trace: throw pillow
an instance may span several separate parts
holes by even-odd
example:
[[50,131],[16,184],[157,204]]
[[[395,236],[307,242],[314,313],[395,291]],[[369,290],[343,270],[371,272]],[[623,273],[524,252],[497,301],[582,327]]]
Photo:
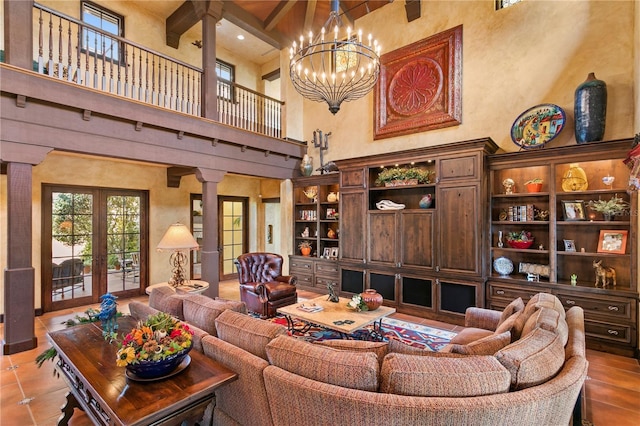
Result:
[[317,381],[347,388],[363,390],[373,392],[377,391],[379,367],[377,356],[370,352],[358,352],[339,350],[324,346],[312,344],[303,340],[283,335],[274,339],[266,346],[266,350],[269,362],[273,365],[295,374]]
[[511,333],[508,331],[505,332],[491,335],[466,345],[461,345],[453,344],[450,352],[467,355],[493,355],[499,350],[511,343]]
[[514,300],[503,310],[499,321],[498,326],[510,317],[515,313],[520,311],[524,309],[525,305],[521,297]]
[[466,356],[462,357],[454,355],[433,357],[429,356],[417,356],[394,353],[390,353],[385,359],[382,370],[380,392],[411,396],[433,397],[468,397],[504,393],[509,390],[510,380],[510,373],[492,356]]
[[267,356],[265,348],[270,341],[279,335],[287,333],[283,326],[252,317],[248,315],[230,310],[226,310],[219,315],[215,320],[217,334],[220,339],[232,344],[266,360]]
[[189,295],[184,298],[183,304],[184,318],[185,321],[198,327],[210,334],[217,337],[217,333],[215,325],[215,320],[220,314],[226,310],[238,309],[236,303],[229,303],[212,299],[206,296],[200,295]]
[[501,334],[505,332],[510,332],[512,341],[516,340],[520,337],[521,333],[521,329],[524,324],[521,325],[519,330],[518,328],[519,322],[519,318],[523,315],[523,311],[518,311],[513,314],[498,326],[494,334]]

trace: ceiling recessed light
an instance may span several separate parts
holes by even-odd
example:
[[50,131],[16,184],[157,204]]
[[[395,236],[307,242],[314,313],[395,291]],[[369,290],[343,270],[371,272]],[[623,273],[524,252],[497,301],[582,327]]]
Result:
[[244,40],[245,39],[244,35],[240,34],[236,37],[240,40]]

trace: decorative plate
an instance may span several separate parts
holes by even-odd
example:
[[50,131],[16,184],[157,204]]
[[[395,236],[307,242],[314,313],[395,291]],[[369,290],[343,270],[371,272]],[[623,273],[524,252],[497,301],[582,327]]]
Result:
[[503,276],[506,276],[513,272],[514,267],[512,261],[505,257],[500,257],[495,259],[493,265],[496,272]]
[[522,113],[514,122],[511,129],[511,137],[514,143],[524,149],[541,148],[557,136],[563,128],[566,120],[566,116],[564,110],[560,107],[554,104],[542,104],[533,107]]

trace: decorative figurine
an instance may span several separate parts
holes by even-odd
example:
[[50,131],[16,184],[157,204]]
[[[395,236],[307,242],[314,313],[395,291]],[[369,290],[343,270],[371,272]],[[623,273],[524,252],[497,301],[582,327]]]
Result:
[[574,286],[578,285],[577,284],[577,276],[576,274],[572,274],[570,277],[571,281],[571,285]]
[[505,178],[502,183],[505,188],[505,194],[513,194],[515,189],[515,184],[514,180],[510,178]]
[[615,180],[615,177],[611,176],[608,173],[608,175],[602,178],[602,182],[606,185],[609,186],[610,189],[612,189],[612,185]]
[[117,303],[116,301],[117,297],[109,293],[100,296],[101,301],[100,308],[100,312],[97,317],[102,321],[103,334],[104,338],[115,335],[115,330],[118,330],[117,317]]
[[327,288],[329,292],[329,296],[327,300],[331,302],[338,303],[339,301],[339,297],[335,289],[336,283],[332,282],[328,282],[327,284]]
[[329,171],[325,168],[323,152],[324,151],[328,150],[328,138],[331,134],[331,132],[324,134],[323,138],[323,132],[319,129],[313,132],[313,143],[314,147],[319,149],[320,161],[320,168],[316,169],[323,175]]
[[498,233],[498,241],[497,245],[499,248],[503,248],[504,244],[502,238],[503,240],[503,233],[504,232],[500,231]]
[[597,262],[593,260],[593,267],[595,270],[596,276],[595,283],[595,287],[598,288],[600,282],[602,285],[602,289],[606,288],[610,283],[614,288],[616,285],[616,272],[614,268],[602,266],[602,262],[601,260]]
[[309,236],[310,230],[309,232],[309,227],[305,227],[304,231],[301,233],[301,237],[306,238],[310,237]]

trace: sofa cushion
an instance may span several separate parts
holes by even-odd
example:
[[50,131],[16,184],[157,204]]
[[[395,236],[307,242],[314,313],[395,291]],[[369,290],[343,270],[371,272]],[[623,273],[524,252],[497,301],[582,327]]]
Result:
[[470,327],[462,330],[455,336],[450,340],[450,343],[455,344],[460,344],[464,345],[488,336],[494,334],[494,331],[483,329]]
[[561,318],[565,319],[566,315],[564,307],[559,299],[554,295],[547,293],[538,293],[532,297],[528,302],[524,311],[528,313],[527,317],[533,313],[534,311],[543,307],[550,308],[555,310],[559,313]]
[[453,344],[450,349],[450,353],[455,353],[469,355],[493,355],[499,350],[511,343],[511,333],[508,331],[498,334],[496,333],[465,345]]
[[533,313],[529,318],[525,324],[522,331],[522,336],[524,336],[532,331],[536,328],[539,327],[552,332],[557,333],[561,336],[563,346],[566,345],[568,338],[568,327],[566,322],[555,309],[542,307]]
[[184,297],[183,303],[184,319],[185,321],[198,327],[210,334],[217,337],[217,333],[215,325],[215,319],[224,311],[228,309],[232,310],[238,308],[236,304],[212,299],[206,296],[200,295],[189,295]]
[[230,310],[226,310],[219,315],[215,320],[216,328],[219,338],[259,357],[267,360],[267,355],[265,349],[266,345],[273,339],[279,335],[286,333],[286,328],[280,325],[252,317],[248,315]]
[[565,360],[564,350],[561,335],[541,328],[536,329],[496,353],[495,358],[511,373],[511,390],[518,390],[538,385],[547,381],[556,375],[563,365]]
[[376,354],[371,352],[359,352],[340,350],[324,346],[312,344],[303,340],[283,335],[272,340],[266,347],[268,359],[271,364],[290,372],[309,379],[347,388],[376,392],[378,388],[378,379],[379,367]]
[[[521,336],[521,330],[524,325],[517,320],[525,313],[521,310],[514,313],[508,318],[499,325],[496,329],[495,334],[501,334],[508,331],[510,333],[512,341],[518,340],[515,336]],[[517,328],[520,327],[520,329]]]
[[498,326],[510,317],[515,313],[520,311],[524,309],[525,305],[521,297],[514,300],[502,311]]
[[492,356],[433,356],[419,356],[391,353],[385,358],[381,374],[381,381],[380,392],[411,396],[465,397],[485,395],[508,392],[511,378],[509,372]]
[[222,302],[223,302],[228,305],[229,305],[231,310],[242,313],[247,314],[247,310],[245,302],[235,300],[231,300],[218,297],[216,297],[213,299]]
[[149,306],[160,311],[167,313],[181,320],[185,320],[183,310],[183,305],[184,295],[178,295],[170,286],[160,286],[153,289],[149,297]]
[[331,340],[316,341],[315,344],[331,347],[340,350],[346,350],[356,352],[371,352],[376,354],[380,367],[385,357],[389,351],[389,342],[380,342],[356,340],[334,339],[329,339]]

